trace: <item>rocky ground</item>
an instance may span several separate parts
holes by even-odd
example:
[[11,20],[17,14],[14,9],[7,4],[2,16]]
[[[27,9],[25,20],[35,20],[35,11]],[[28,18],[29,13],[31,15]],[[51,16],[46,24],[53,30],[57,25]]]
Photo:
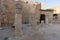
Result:
[[5,37],[9,37],[9,40],[60,40],[60,24],[48,24],[50,25],[45,24],[47,25],[42,26],[44,25],[39,25],[38,24],[37,29],[39,29],[34,31],[30,25],[23,25],[23,29],[24,35],[23,37],[15,36],[13,34],[14,30],[10,27],[7,27],[1,30],[0,31],[0,40],[4,40]]

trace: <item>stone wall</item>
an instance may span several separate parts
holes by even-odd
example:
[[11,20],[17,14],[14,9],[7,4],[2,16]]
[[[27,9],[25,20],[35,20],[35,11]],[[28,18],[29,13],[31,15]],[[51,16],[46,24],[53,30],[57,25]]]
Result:
[[3,5],[2,10],[3,10],[2,15],[4,22],[4,23],[7,22],[7,24],[13,24],[14,23],[14,19],[15,9],[15,1],[13,0],[3,0],[3,4],[1,5]]
[[39,3],[36,7],[35,16],[36,14],[35,18],[37,21],[35,22],[39,23],[40,21],[40,16],[41,14],[45,14],[46,17],[45,18],[46,23],[51,23],[52,21],[53,15],[53,11],[49,10],[51,11],[45,9],[41,9],[41,5]]
[[[29,23],[29,7],[27,3],[22,1],[18,1],[17,3],[16,1],[16,5],[19,5],[16,9],[17,9],[16,11],[18,11],[22,12],[23,17],[22,18],[22,22],[23,24],[28,23]],[[20,8],[17,8],[19,7],[20,6]],[[19,9],[21,10],[17,10]]]
[[45,18],[47,24],[50,23],[52,23],[53,19],[53,12],[51,11],[41,11],[40,14],[45,14],[46,17]]

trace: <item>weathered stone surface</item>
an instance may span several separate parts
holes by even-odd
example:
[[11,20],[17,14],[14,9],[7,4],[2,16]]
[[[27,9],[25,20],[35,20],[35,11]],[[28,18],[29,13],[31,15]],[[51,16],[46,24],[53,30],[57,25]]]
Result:
[[22,26],[22,15],[20,14],[16,14],[15,17],[15,25],[14,23],[15,27],[15,31],[16,35],[21,36],[23,35]]
[[5,25],[8,24],[13,24],[14,23],[14,19],[15,9],[15,0],[1,0],[1,2],[0,0],[1,4],[0,7],[1,5],[1,10],[0,14],[2,18],[3,19],[0,19],[1,20],[3,21],[1,23]]

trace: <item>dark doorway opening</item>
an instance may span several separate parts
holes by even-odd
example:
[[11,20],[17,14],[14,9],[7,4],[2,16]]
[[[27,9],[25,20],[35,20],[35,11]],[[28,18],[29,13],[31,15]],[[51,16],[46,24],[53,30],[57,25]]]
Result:
[[58,14],[53,14],[53,20],[56,20],[58,18]]
[[42,20],[43,21],[44,21],[45,24],[45,14],[40,14],[40,24]]
[[57,14],[53,14],[53,16],[57,16]]

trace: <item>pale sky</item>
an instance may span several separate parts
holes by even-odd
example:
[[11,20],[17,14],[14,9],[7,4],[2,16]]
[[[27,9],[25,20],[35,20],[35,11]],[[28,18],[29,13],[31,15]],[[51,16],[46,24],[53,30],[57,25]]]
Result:
[[[45,4],[45,8],[51,8],[56,6],[60,6],[60,0],[37,0],[36,1],[41,2],[43,2]],[[30,1],[34,1],[36,0],[29,0]]]

